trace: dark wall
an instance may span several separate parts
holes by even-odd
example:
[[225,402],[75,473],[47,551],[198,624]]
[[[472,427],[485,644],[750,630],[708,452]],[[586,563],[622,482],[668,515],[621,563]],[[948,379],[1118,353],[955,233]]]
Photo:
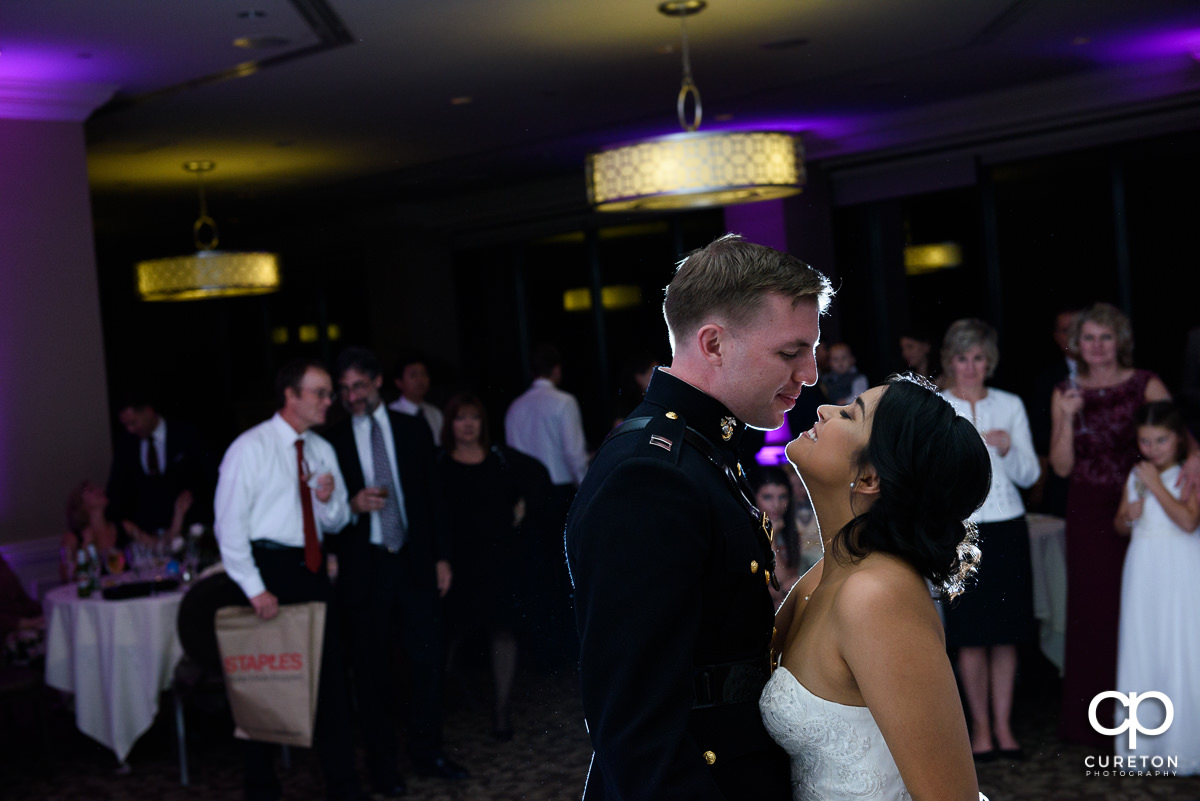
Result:
[[[483,396],[499,433],[505,406],[529,384],[528,349],[552,341],[565,353],[564,388],[580,397],[590,443],[596,445],[612,424],[623,365],[637,353],[669,358],[660,294],[680,257],[725,232],[720,209],[646,219],[632,215],[593,215],[584,222],[545,223],[537,236],[517,233],[486,247],[454,247],[454,232],[362,220],[366,215],[327,217],[318,227],[296,222],[259,227],[246,218],[223,238],[235,249],[271,249],[281,253],[286,286],[275,296],[151,305],[134,299],[131,265],[138,259],[187,252],[185,224],[182,233],[157,228],[135,236],[97,234],[106,358],[113,395],[129,382],[153,379],[162,389],[165,411],[191,419],[221,448],[237,433],[271,413],[270,379],[282,361],[300,353],[330,359],[347,343],[375,347],[387,368],[400,350],[417,349],[429,354],[434,381],[433,400],[443,402],[453,391],[470,390]],[[1053,354],[1049,331],[1058,309],[1104,299],[1132,310],[1137,365],[1156,370],[1174,390],[1181,374],[1185,331],[1200,322],[1191,280],[1195,206],[1186,191],[1200,178],[1200,134],[1192,134],[983,167],[976,186],[832,208],[833,255],[824,257],[840,288],[826,330],[850,343],[872,382],[899,368],[898,335],[911,324],[923,327],[939,340],[949,322],[967,315],[987,318],[1001,330],[1001,365],[994,384],[1023,393]],[[905,243],[958,240],[965,254],[961,267],[930,275],[906,276],[901,258]],[[640,287],[642,301],[632,308],[594,313],[563,310],[564,290],[628,283]],[[310,343],[297,340],[300,325],[315,325],[319,337]],[[280,328],[289,334],[285,343],[272,338]]]
[[[1182,372],[1184,333],[1200,321],[1188,268],[1195,208],[1183,189],[1200,175],[1200,135],[1189,134],[1152,141],[981,168],[978,186],[839,208],[834,211],[835,241],[842,284],[837,300],[845,338],[858,355],[860,368],[875,382],[902,366],[897,338],[909,324],[926,329],[939,341],[951,321],[972,315],[989,320],[1000,332],[1001,362],[993,383],[1024,394],[1040,370],[1055,355],[1050,335],[1057,311],[1105,300],[1130,312],[1136,341],[1135,365],[1157,371],[1175,392]],[[962,266],[926,275],[904,275],[902,246],[943,241],[959,241],[963,250]]]

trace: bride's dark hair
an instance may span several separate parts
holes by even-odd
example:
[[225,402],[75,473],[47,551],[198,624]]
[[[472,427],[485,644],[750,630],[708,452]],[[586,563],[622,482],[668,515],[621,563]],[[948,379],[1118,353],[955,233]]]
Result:
[[872,466],[879,480],[879,494],[870,508],[847,523],[835,537],[835,544],[852,558],[860,558],[873,551],[888,552],[903,558],[952,597],[961,592],[980,557],[974,526],[963,522],[985,501],[991,485],[991,462],[982,437],[971,421],[961,416],[926,380],[908,375],[893,375],[875,408],[868,443],[855,457],[860,470]]

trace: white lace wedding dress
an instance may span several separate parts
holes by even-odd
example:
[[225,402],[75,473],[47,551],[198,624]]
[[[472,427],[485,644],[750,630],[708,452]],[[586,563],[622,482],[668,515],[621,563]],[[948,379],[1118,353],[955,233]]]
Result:
[[813,695],[784,667],[777,668],[764,688],[759,704],[766,730],[789,755],[791,763],[792,798],[796,801],[850,801],[854,799],[885,799],[889,801],[911,801],[897,767],[868,708],[838,704]]
[[[885,801],[912,801],[894,760],[870,711],[865,707],[843,705],[817,697],[805,688],[785,667],[777,668],[763,689],[759,704],[766,730],[789,755],[791,763],[792,798],[796,801],[852,801],[856,799],[881,799]],[[988,801],[983,794],[979,794],[980,801]]]

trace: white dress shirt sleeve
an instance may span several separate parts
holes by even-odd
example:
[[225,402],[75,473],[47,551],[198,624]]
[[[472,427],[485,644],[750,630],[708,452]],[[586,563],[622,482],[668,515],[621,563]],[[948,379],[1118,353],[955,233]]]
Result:
[[251,553],[251,512],[255,496],[256,478],[263,461],[262,454],[257,453],[260,443],[245,437],[235,440],[226,453],[220,466],[215,498],[215,530],[225,570],[250,599],[267,590]]
[[350,513],[347,489],[336,457],[336,453],[328,442],[319,436],[313,434],[308,437],[306,444],[306,454],[310,459],[314,457],[315,464],[309,463],[316,474],[330,473],[334,480],[334,490],[328,502],[320,502],[314,492],[313,496],[315,516],[323,533],[333,534],[341,531],[350,520]]
[[1008,421],[1008,432],[1010,439],[1010,447],[1008,453],[998,459],[1008,477],[1015,485],[1024,488],[1030,488],[1040,476],[1040,465],[1033,445],[1029,423],[1023,403],[1018,396],[1009,394],[1005,399],[1009,408]]

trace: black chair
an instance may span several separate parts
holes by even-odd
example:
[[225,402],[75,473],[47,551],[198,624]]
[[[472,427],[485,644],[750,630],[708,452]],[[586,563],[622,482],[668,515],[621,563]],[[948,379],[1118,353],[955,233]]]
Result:
[[[218,609],[228,606],[247,606],[248,602],[243,592],[233,580],[221,572],[198,581],[189,588],[181,601],[177,617],[177,631],[185,656],[175,668],[172,685],[181,785],[189,785],[189,767],[187,754],[185,709],[202,709],[210,715],[229,716],[229,711],[220,656],[215,633],[215,616]],[[290,751],[283,745],[282,754],[285,767],[290,767]]]
[[48,763],[52,758],[53,753],[49,734],[48,709],[43,669],[36,667],[13,666],[0,669],[0,707],[5,710],[8,721],[3,727],[4,732],[18,732],[21,727],[15,724],[17,707],[26,702],[33,714],[41,748],[43,760]]

